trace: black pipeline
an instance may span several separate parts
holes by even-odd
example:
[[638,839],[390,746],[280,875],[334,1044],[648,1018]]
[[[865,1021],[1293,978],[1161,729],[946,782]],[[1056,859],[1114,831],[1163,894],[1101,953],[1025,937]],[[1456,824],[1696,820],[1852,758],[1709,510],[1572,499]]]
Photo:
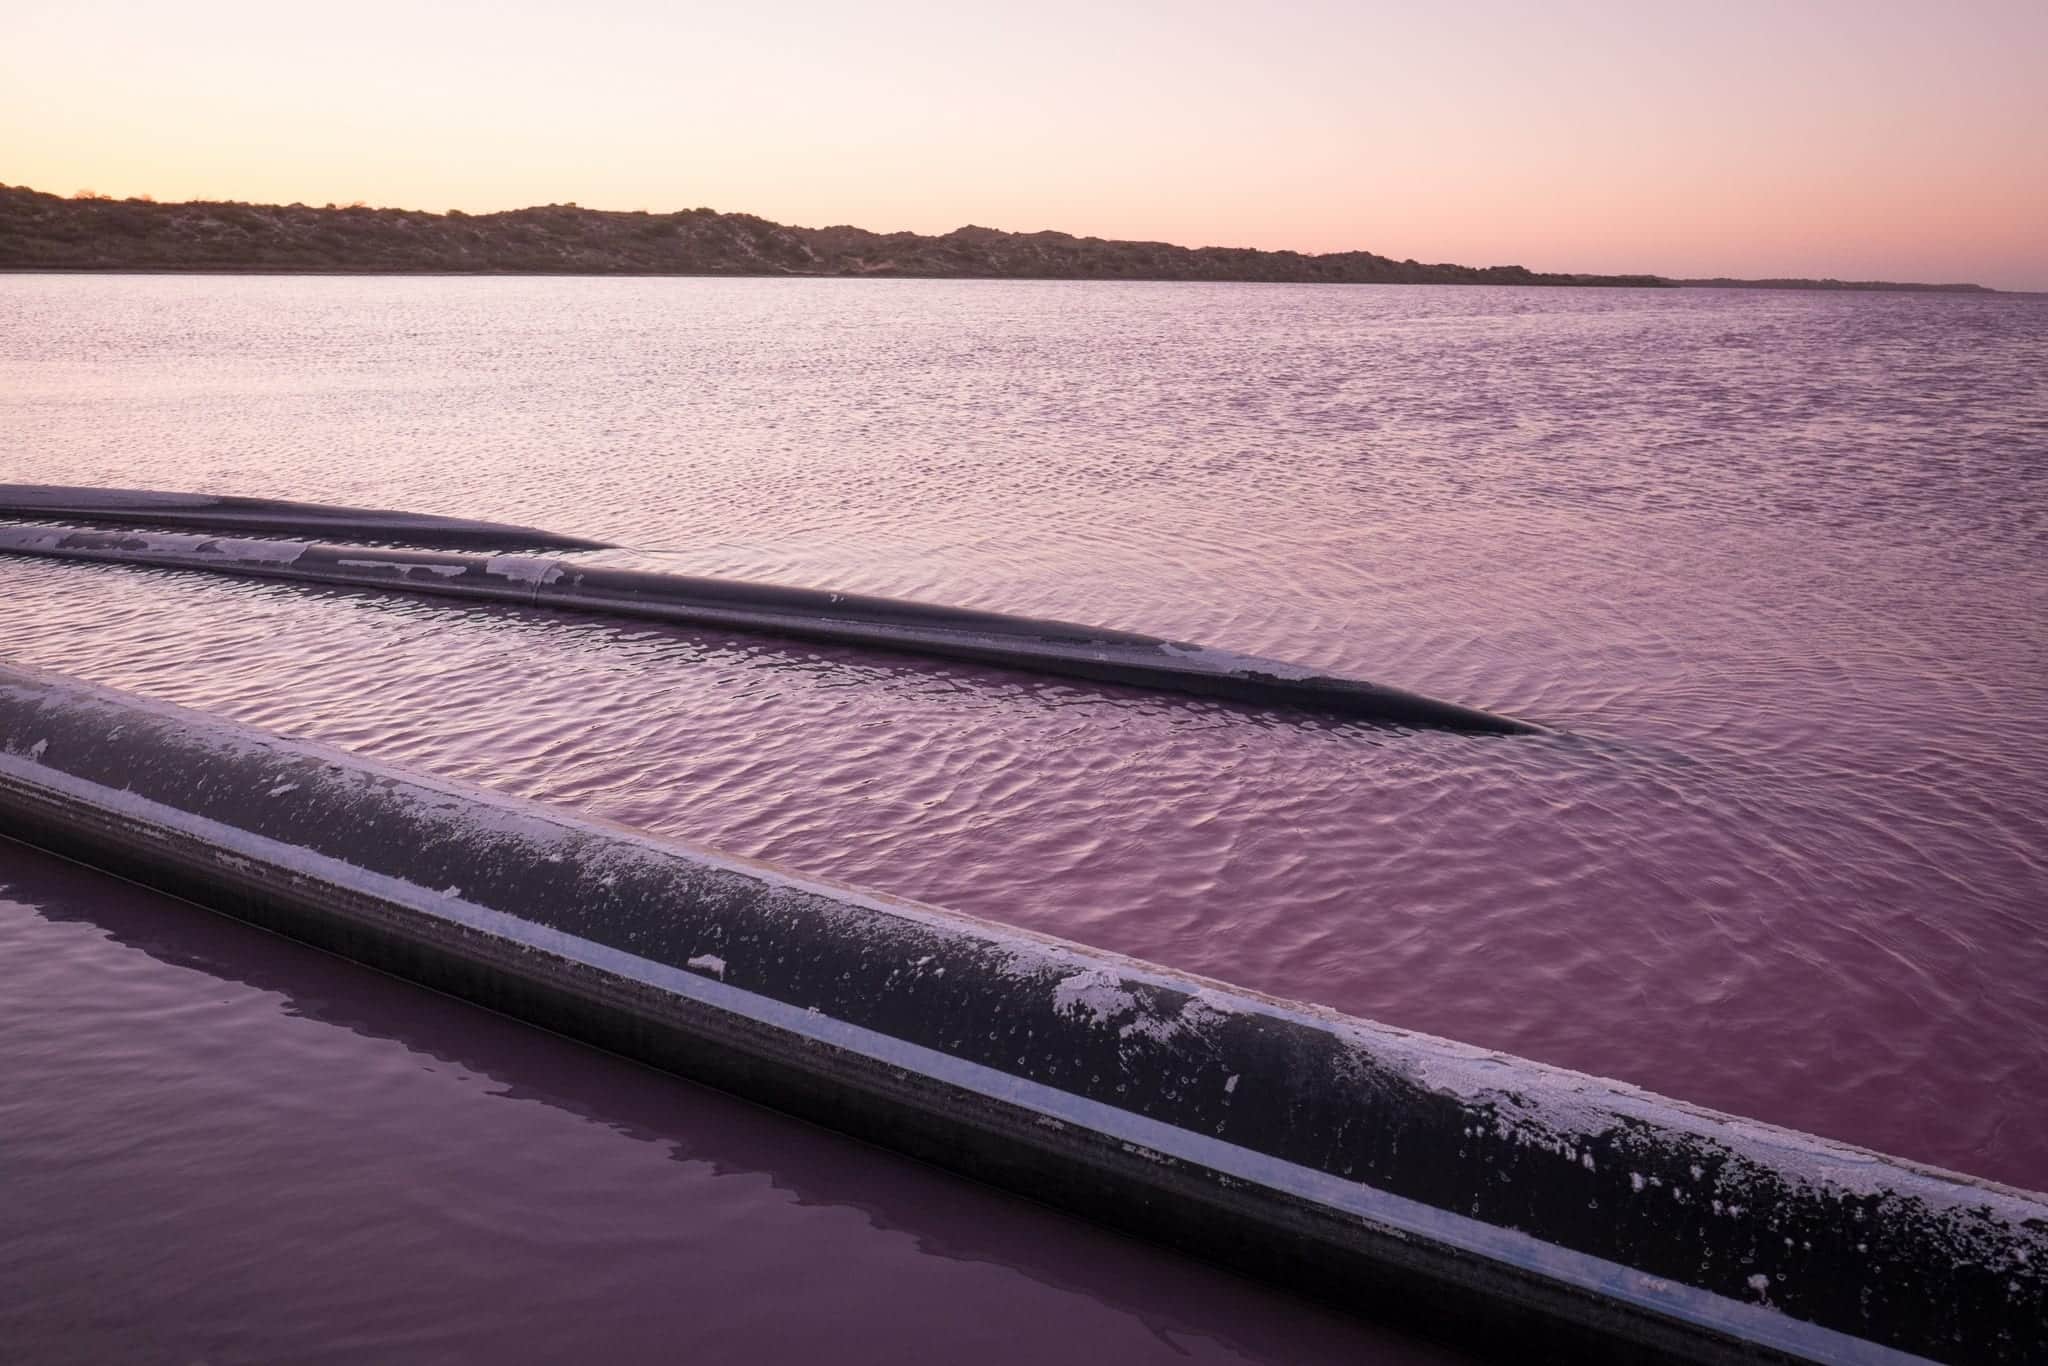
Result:
[[0,516],[193,529],[219,532],[359,538],[426,546],[510,549],[611,549],[608,543],[517,525],[417,513],[261,498],[166,491],[31,484],[0,484]]
[[629,616],[877,647],[898,652],[944,656],[1123,685],[1212,696],[1263,705],[1308,708],[1385,721],[1477,732],[1527,733],[1541,730],[1533,724],[1359,680],[1324,674],[1302,666],[1105,628],[848,593],[605,567],[523,555],[490,556],[170,534],[98,532],[52,527],[0,526],[0,552],[193,570]]
[[1471,1337],[1522,1359],[1891,1362],[2048,1360],[2048,1199],[1653,1096],[1633,1088],[1266,997],[1126,958],[751,863],[40,672],[0,667],[0,832],[496,1009],[1357,1309]]

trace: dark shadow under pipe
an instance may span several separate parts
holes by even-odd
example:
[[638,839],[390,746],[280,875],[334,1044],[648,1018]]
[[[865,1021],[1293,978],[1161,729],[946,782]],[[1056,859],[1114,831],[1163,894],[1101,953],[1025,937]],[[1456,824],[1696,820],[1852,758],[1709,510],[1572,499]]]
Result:
[[856,594],[605,567],[524,555],[485,556],[306,543],[0,525],[0,552],[170,568],[574,610],[855,644],[914,654],[937,655],[1110,683],[1216,697],[1258,705],[1303,708],[1387,722],[1484,733],[1525,734],[1543,731],[1532,723],[1293,664],[1098,627]]

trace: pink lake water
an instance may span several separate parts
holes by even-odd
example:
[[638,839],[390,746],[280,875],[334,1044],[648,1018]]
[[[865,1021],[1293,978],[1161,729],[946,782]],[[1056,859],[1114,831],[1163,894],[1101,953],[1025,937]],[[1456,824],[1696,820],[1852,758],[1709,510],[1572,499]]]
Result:
[[[1296,660],[1547,723],[1558,735],[1504,739],[1388,729],[768,638],[110,567],[0,559],[0,655],[648,828],[2027,1187],[2048,1187],[2048,390],[2048,297],[901,281],[58,277],[0,276],[0,479],[198,489],[497,518],[631,543],[605,561],[834,587],[1087,621]],[[13,1113],[0,1180],[31,1171],[48,1262],[0,1258],[0,1304],[29,1286],[148,1283],[136,1247],[177,1245],[186,1280],[258,1287],[239,1299],[142,1295],[108,1322],[116,1345],[204,1322],[178,1350],[221,1360],[316,1354],[357,1320],[428,1356],[465,1331],[545,1358],[563,1324],[655,1324],[634,1350],[765,1332],[792,1354],[872,1340],[878,1360],[916,1353],[915,1306],[940,1302],[951,1341],[992,1360],[1043,1360],[1061,1323],[1118,1349],[1288,1361],[1422,1352],[1266,1292],[153,899],[0,853],[0,1101]],[[318,1246],[325,1299],[287,1308],[260,1293],[266,1257]],[[417,1287],[447,1276],[471,1295],[447,1326]],[[96,1322],[73,1294],[22,1330]],[[0,1203],[0,1247],[35,1219]]]

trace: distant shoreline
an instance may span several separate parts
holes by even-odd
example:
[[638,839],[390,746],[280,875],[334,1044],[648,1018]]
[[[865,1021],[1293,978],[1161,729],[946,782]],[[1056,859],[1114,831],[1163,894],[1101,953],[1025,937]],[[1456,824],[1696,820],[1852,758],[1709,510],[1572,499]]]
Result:
[[[961,281],[1000,283],[1118,283],[1183,284],[1187,283],[1405,285],[1431,283],[1408,281],[1304,281],[1249,279],[1196,279],[1132,276],[1108,279],[1092,276],[1010,276],[945,274],[755,271],[473,269],[236,266],[231,264],[138,267],[116,266],[25,266],[0,263],[0,275],[201,277],[521,279],[717,279]],[[1603,280],[1576,283],[1577,288],[1628,288],[1679,291],[1689,290],[1914,293],[2011,296],[2030,293],[1969,284],[1950,285],[1886,282],[1696,280],[1660,277],[1649,281],[1622,283]],[[1509,282],[1495,287],[1559,287],[1554,285]]]
[[1844,281],[1832,279],[1785,278],[1748,280],[1724,277],[1706,278],[1674,278],[1669,283],[1681,288],[1760,290],[1810,290],[1844,292],[1900,292],[1978,294],[2011,293],[1972,283],[1928,283],[1872,281]]
[[1059,232],[1012,233],[970,226],[937,237],[903,232],[882,234],[847,226],[806,229],[702,208],[667,214],[590,210],[569,203],[476,215],[350,206],[260,205],[226,202],[157,203],[145,199],[69,198],[0,184],[0,272],[67,274],[362,275],[981,279],[1344,284],[1426,284],[1998,293],[1981,285],[1791,279],[1747,280],[1534,272],[1520,266],[1477,267],[1400,261],[1366,252],[1311,254],[1077,237]]

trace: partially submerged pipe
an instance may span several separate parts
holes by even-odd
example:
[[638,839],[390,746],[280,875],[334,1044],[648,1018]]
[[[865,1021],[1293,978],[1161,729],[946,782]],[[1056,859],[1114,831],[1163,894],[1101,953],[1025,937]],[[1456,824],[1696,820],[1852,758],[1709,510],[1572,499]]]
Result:
[[0,526],[0,552],[223,573],[636,617],[877,647],[898,652],[938,655],[1111,683],[1220,697],[1263,705],[1308,708],[1379,720],[1477,732],[1528,733],[1542,729],[1529,723],[1375,684],[1317,672],[1306,667],[1116,630],[856,594],[604,567],[525,555],[483,556],[274,541],[83,531],[66,528]]
[[384,540],[432,547],[566,550],[614,548],[609,543],[518,525],[426,514],[251,497],[166,491],[35,484],[0,484],[0,516],[191,529],[233,533]]
[[1851,1362],[2048,1360],[2048,1199],[1661,1098],[1630,1087],[1298,1005],[1066,942],[748,862],[37,671],[0,666],[0,832],[484,1005],[1348,1306],[1476,1340],[1520,1359]]

